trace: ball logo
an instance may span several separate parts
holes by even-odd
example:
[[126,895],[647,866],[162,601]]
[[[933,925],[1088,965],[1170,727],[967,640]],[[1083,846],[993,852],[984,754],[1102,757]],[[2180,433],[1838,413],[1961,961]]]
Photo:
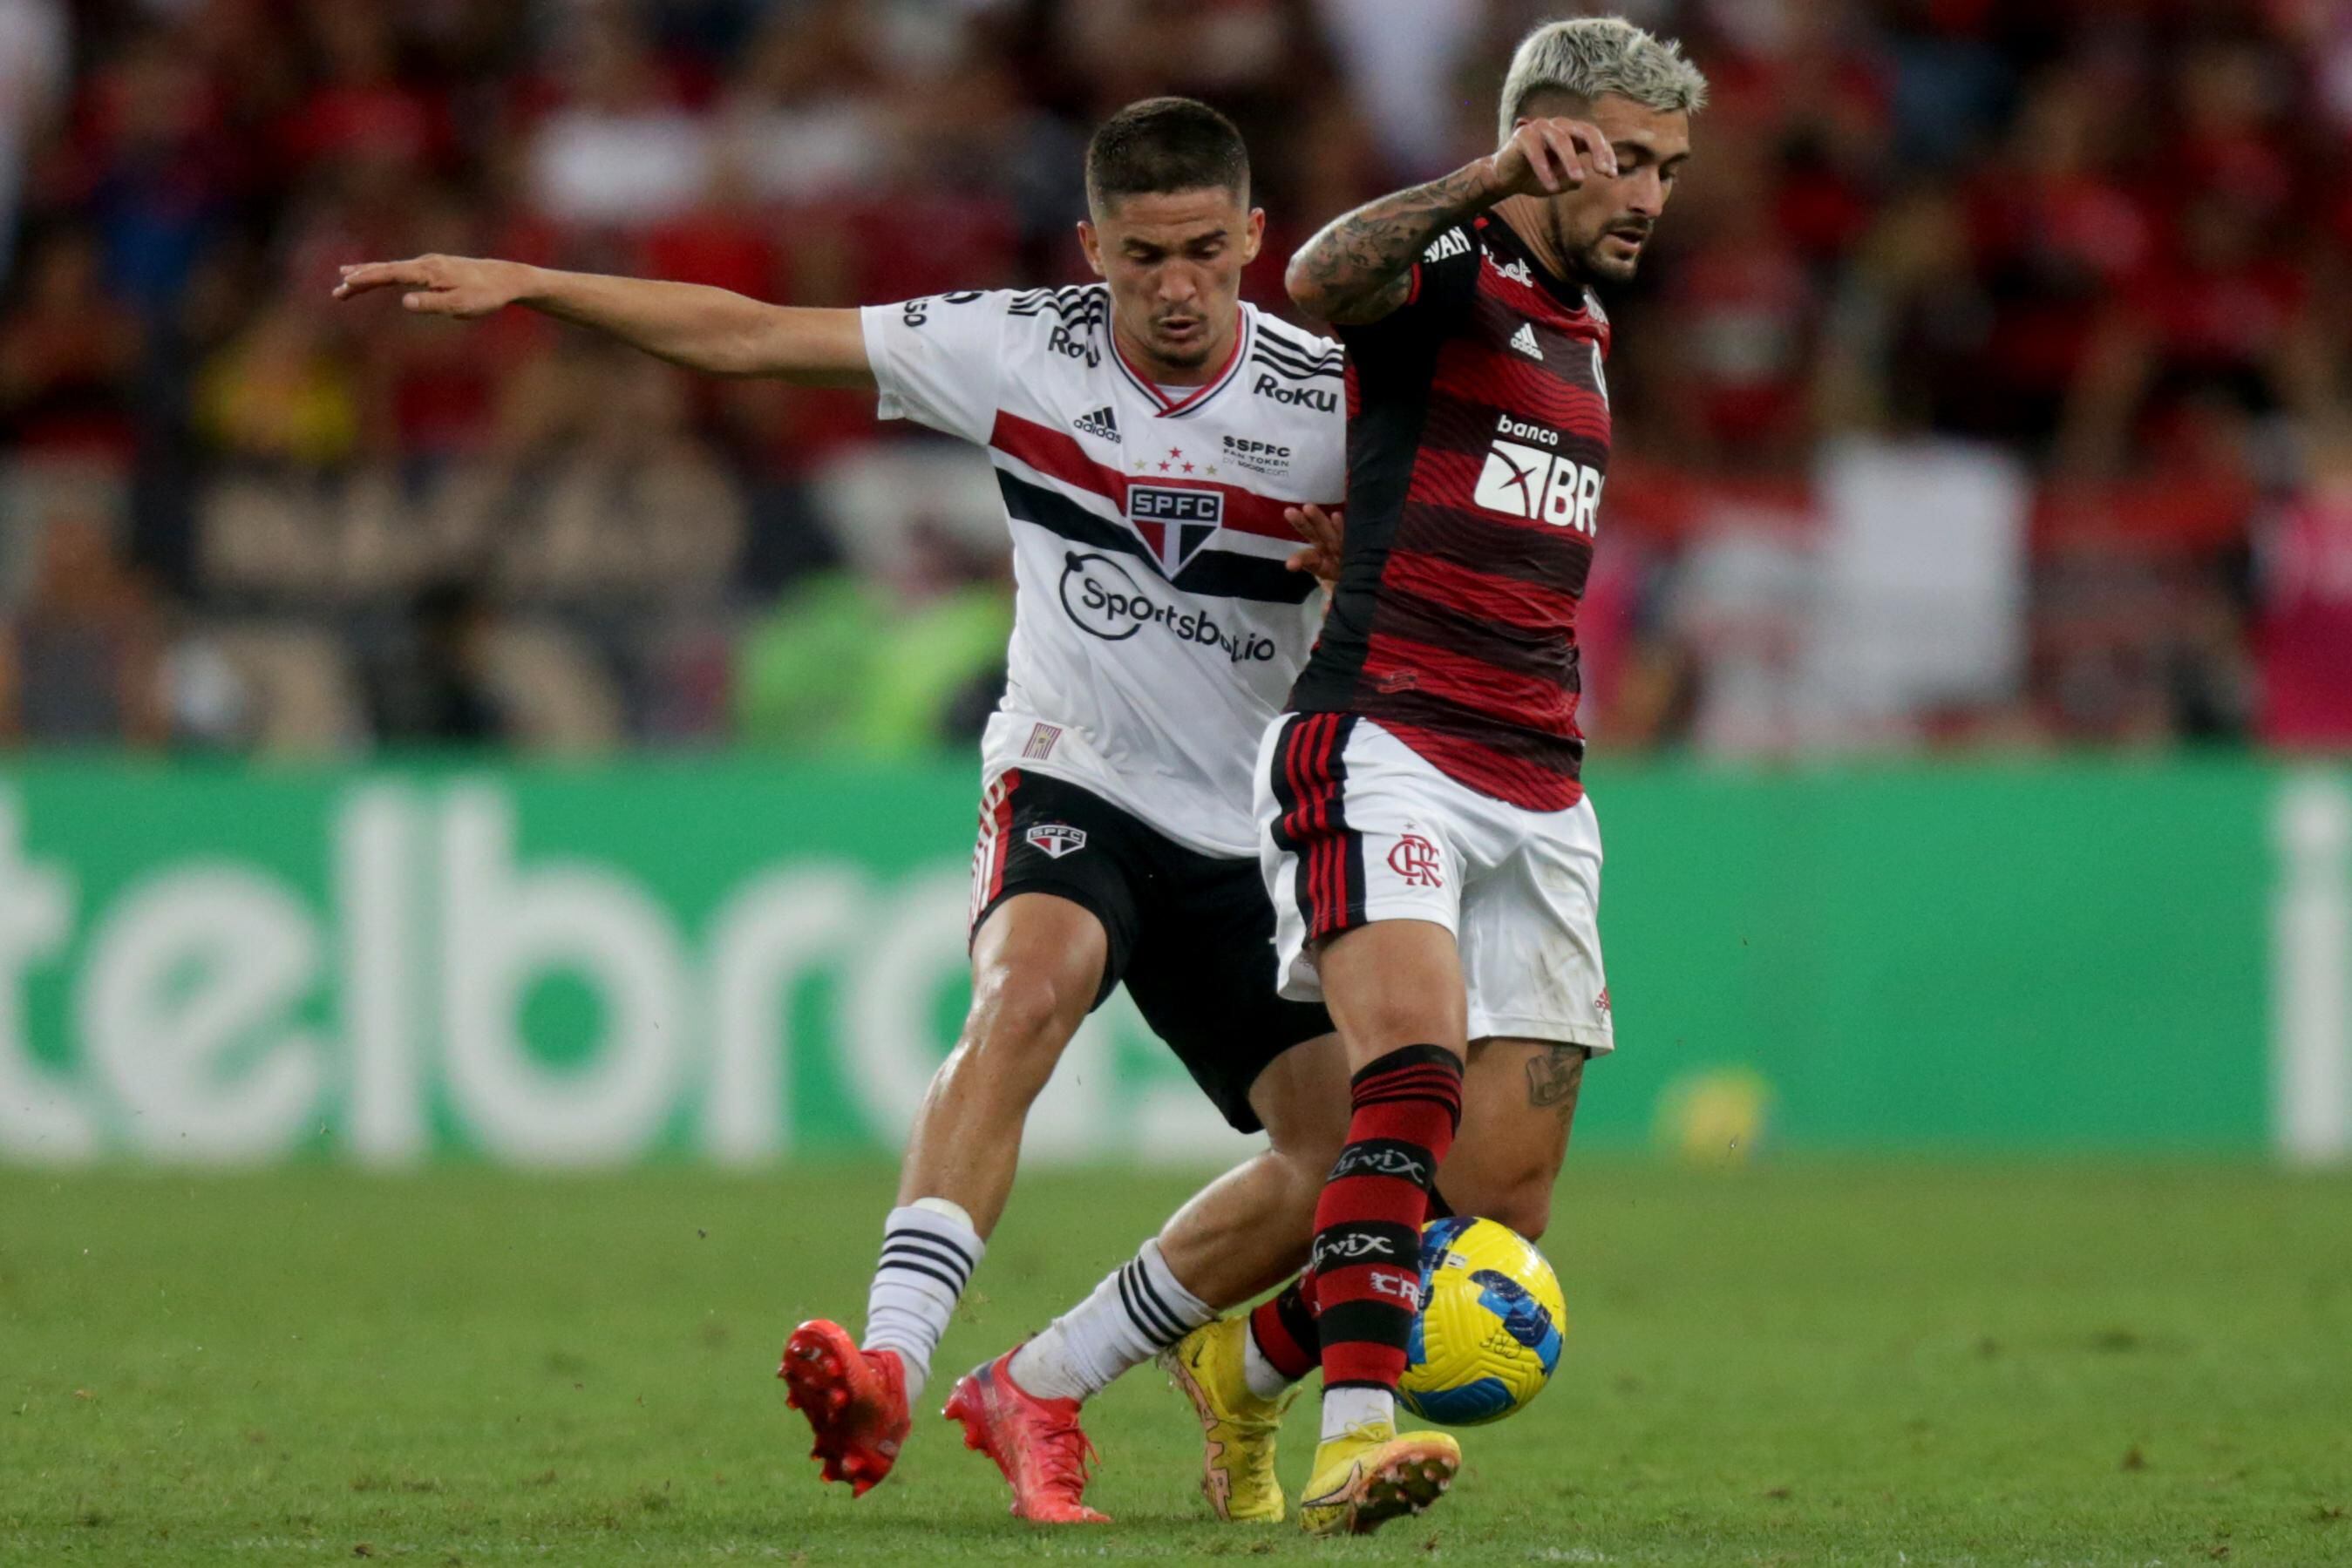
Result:
[[1444,885],[1439,851],[1432,841],[1416,834],[1408,833],[1402,836],[1390,851],[1387,858],[1391,868],[1410,886],[1440,887]]

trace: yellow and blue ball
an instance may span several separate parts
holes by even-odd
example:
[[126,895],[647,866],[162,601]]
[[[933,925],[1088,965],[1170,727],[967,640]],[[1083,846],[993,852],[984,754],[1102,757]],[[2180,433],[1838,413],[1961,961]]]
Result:
[[1567,1320],[1561,1290],[1549,1264],[1530,1242],[1497,1221],[1450,1216],[1424,1226],[1421,1256],[1422,1306],[1408,1341],[1408,1364],[1398,1391],[1402,1405],[1421,1418],[1452,1426],[1481,1425],[1515,1414],[1540,1393],[1559,1363]]

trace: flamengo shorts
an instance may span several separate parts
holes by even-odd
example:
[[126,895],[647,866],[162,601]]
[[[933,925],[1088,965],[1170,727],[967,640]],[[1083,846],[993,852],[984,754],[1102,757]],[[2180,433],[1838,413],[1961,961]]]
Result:
[[1341,714],[1291,714],[1277,719],[1261,742],[1255,785],[1261,861],[1276,918],[1276,944],[1282,995],[1300,1001],[1322,998],[1313,946],[1328,936],[1381,919],[1418,919],[1443,925],[1456,937],[1467,993],[1469,1039],[1505,1037],[1582,1045],[1596,1055],[1613,1050],[1613,1034],[1598,932],[1601,845],[1590,800],[1559,811],[1526,810],[1453,779],[1370,718]]

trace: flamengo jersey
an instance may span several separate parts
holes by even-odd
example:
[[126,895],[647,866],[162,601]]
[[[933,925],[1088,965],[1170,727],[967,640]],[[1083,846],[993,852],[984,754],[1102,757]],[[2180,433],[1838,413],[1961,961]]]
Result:
[[885,418],[905,417],[987,447],[1012,529],[1017,596],[1007,691],[982,739],[987,775],[1013,768],[1061,778],[1103,796],[1182,845],[1218,857],[1255,855],[1252,768],[1258,742],[1303,664],[1322,610],[1313,580],[1283,565],[1299,542],[1281,514],[1304,501],[1335,507],[1345,495],[1341,355],[1337,344],[1271,319],[1244,303],[1234,352],[1210,384],[1171,397],[1129,368],[1113,345],[1108,287],[1099,285],[1024,292],[958,293],[863,310],[864,335]]
[[1576,612],[1591,564],[1612,428],[1602,366],[1611,338],[1608,319],[1587,291],[1548,276],[1505,222],[1490,216],[1441,234],[1415,267],[1409,303],[1375,324],[1341,329],[1346,349],[1350,480],[1342,577],[1322,639],[1292,696],[1295,710],[1368,715],[1452,779],[1530,810],[1564,810],[1581,800]]

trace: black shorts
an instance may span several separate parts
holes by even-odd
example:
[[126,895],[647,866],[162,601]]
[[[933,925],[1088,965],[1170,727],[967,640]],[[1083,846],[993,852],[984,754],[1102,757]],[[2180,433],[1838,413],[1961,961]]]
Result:
[[1024,893],[1055,894],[1091,911],[1108,934],[1108,959],[1094,1005],[1098,1007],[1122,979],[1144,1020],[1171,1049],[1228,1122],[1244,1134],[1261,1130],[1248,1092],[1267,1064],[1292,1046],[1332,1030],[1322,1006],[1284,1000],[1276,994],[1274,915],[1257,861],[1208,856],[1184,847],[1096,794],[1062,779],[1015,769],[1004,772],[984,793],[974,870],[971,933],[1006,899]]

